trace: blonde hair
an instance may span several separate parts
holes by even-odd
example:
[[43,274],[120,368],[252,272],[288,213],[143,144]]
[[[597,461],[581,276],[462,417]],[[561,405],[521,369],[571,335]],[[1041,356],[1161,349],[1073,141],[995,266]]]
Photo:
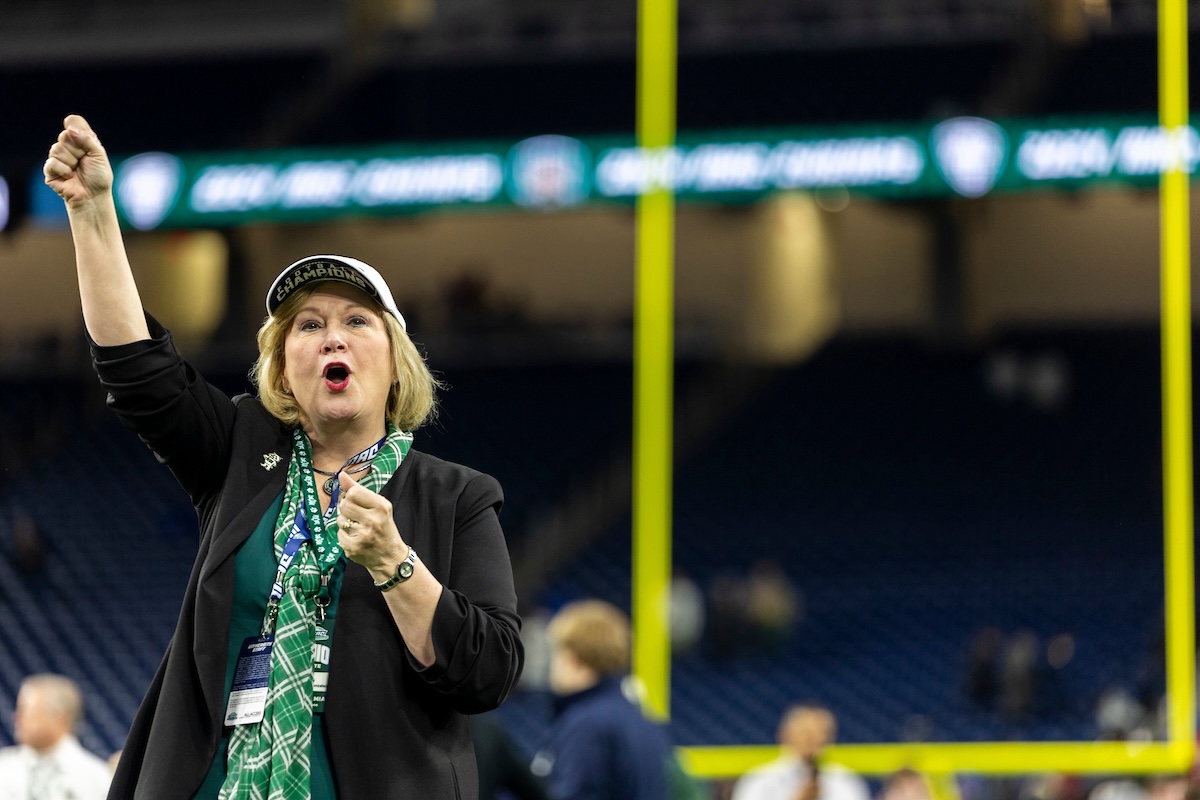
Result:
[[609,603],[599,600],[582,600],[565,605],[549,623],[548,633],[554,647],[568,651],[582,664],[602,677],[627,672],[630,664],[631,634],[628,617],[621,610]]
[[[369,297],[368,304],[384,322],[392,355],[394,379],[387,398],[386,419],[403,431],[413,431],[436,415],[436,390],[442,386],[431,374],[422,357],[395,316]],[[257,388],[260,400],[267,411],[290,428],[300,424],[300,409],[293,395],[284,389],[285,347],[287,335],[302,303],[320,287],[318,282],[296,290],[275,312],[264,320],[257,334],[258,358],[250,372],[250,378]]]

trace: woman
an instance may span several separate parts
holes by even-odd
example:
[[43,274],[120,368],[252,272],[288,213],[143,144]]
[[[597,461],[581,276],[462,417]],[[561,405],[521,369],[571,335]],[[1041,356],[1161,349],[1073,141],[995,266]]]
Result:
[[362,262],[338,256],[313,256],[288,266],[270,289],[254,374],[260,396],[228,398],[201,379],[176,353],[169,333],[143,310],[123,247],[111,191],[112,171],[100,141],[82,117],[69,115],[44,167],[45,180],[65,201],[72,226],[84,318],[98,375],[118,416],[146,441],[188,492],[199,514],[200,544],[174,637],[132,726],[109,798],[160,800],[226,798],[475,798],[478,779],[465,715],[499,706],[519,675],[523,658],[511,569],[497,515],[503,495],[493,478],[410,450],[411,433],[432,410],[435,382],[408,338],[390,291],[378,273]]

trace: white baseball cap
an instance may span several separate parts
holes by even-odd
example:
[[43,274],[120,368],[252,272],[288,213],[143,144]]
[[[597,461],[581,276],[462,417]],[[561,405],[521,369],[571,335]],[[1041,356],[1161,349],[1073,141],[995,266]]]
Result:
[[269,315],[273,315],[292,293],[299,288],[316,282],[333,281],[345,283],[359,289],[375,300],[397,319],[402,328],[406,330],[405,320],[398,310],[389,288],[379,272],[369,265],[357,259],[335,255],[313,255],[298,260],[283,270],[272,284],[266,296],[266,308]]

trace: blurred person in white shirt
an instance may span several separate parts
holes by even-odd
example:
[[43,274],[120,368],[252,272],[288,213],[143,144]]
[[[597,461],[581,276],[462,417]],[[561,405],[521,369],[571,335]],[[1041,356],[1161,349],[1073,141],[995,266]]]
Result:
[[783,751],[779,758],[745,774],[734,786],[732,800],[870,800],[869,788],[863,779],[842,767],[826,763],[823,757],[826,748],[836,740],[836,719],[828,709],[814,705],[796,705],[786,712],[779,727],[777,737]]
[[0,749],[0,800],[102,800],[106,797],[111,779],[111,773],[105,761],[84,749],[74,735],[75,728],[82,717],[83,708],[81,695],[75,683],[66,677],[52,674],[40,674],[26,677],[19,690],[14,717],[14,737],[18,745]]

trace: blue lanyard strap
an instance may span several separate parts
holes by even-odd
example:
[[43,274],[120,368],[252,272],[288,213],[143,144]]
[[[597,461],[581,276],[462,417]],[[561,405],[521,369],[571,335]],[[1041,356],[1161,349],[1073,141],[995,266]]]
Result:
[[[321,590],[316,600],[319,622],[324,620],[324,610],[329,604],[329,576],[343,552],[335,535],[327,529],[334,516],[340,495],[340,484],[335,483],[328,510],[322,516],[316,490],[310,446],[307,436],[298,428],[292,436],[301,483],[303,503],[297,512],[288,537],[283,547],[272,588],[269,595],[261,633],[265,636],[273,632],[280,602],[284,593],[283,580],[304,543],[311,540],[315,549],[321,573]],[[343,467],[365,462],[376,456],[386,440],[386,435],[370,447],[352,457]],[[312,520],[310,532],[309,516]]]
[[275,621],[279,612],[279,603],[284,593],[283,582],[284,577],[300,548],[310,537],[303,510],[299,510],[289,536],[283,548],[274,581],[268,599],[266,612],[261,630],[261,634],[265,636],[270,634],[274,631]]
[[[308,510],[308,516],[311,520],[311,534],[321,572],[326,573],[333,568],[343,552],[335,535],[331,535],[321,514],[316,482],[313,476],[313,464],[309,440],[301,428],[297,428],[293,433],[293,442],[299,468],[304,508]],[[364,462],[376,456],[386,440],[386,435],[369,447],[353,457],[342,467]],[[336,481],[329,508],[331,513],[336,506],[340,492],[340,486]]]

